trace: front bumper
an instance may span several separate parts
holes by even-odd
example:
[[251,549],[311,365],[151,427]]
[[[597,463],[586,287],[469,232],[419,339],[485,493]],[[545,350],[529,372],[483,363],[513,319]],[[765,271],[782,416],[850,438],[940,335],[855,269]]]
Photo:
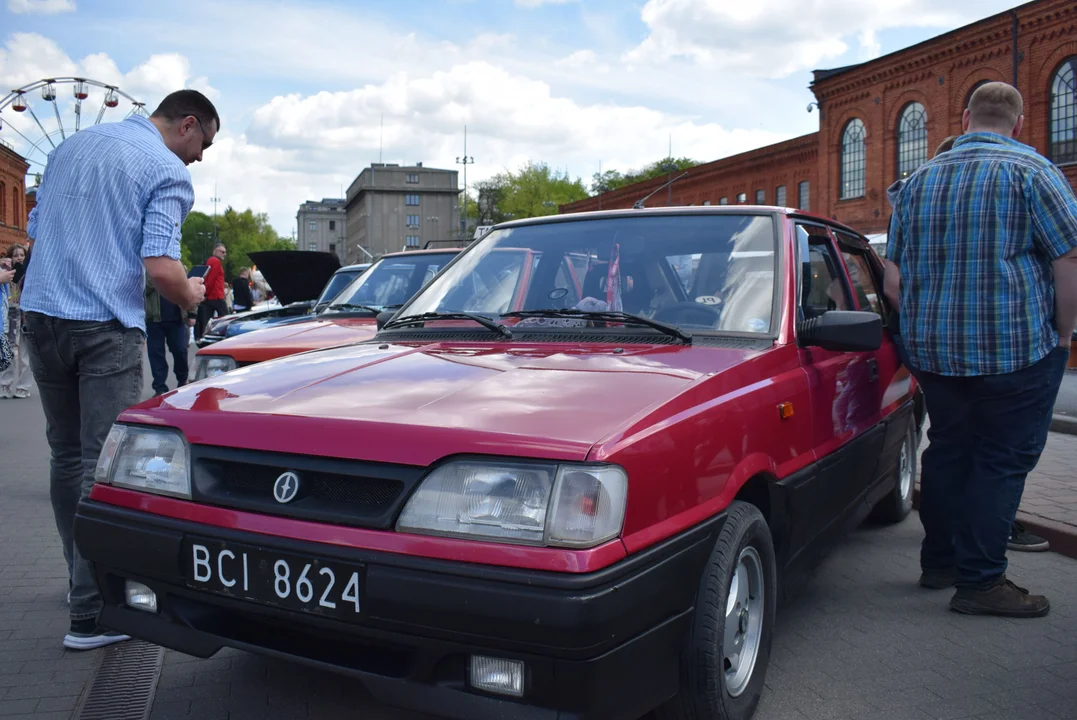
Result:
[[[593,574],[575,575],[482,566],[332,546],[211,527],[85,500],[79,507],[75,533],[81,554],[92,562],[104,602],[102,625],[198,657],[209,657],[226,646],[307,663],[358,677],[377,699],[392,705],[460,720],[491,718],[632,720],[654,708],[677,692],[679,655],[690,626],[699,580],[725,516],[717,517],[687,533]],[[185,580],[180,550],[185,536],[209,537],[284,552],[360,564],[366,568],[362,620],[355,622],[333,620],[190,589]],[[524,699],[506,699],[469,688],[467,665],[472,653],[518,660],[527,664]],[[151,614],[125,606],[124,579],[141,581],[157,593],[159,613]]]

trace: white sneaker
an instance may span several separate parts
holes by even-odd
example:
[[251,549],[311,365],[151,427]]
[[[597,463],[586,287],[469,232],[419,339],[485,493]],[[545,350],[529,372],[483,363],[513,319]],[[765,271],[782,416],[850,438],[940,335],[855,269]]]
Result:
[[74,650],[90,650],[129,640],[130,636],[104,629],[97,625],[95,619],[91,619],[71,622],[71,629],[65,636],[63,642],[64,647]]

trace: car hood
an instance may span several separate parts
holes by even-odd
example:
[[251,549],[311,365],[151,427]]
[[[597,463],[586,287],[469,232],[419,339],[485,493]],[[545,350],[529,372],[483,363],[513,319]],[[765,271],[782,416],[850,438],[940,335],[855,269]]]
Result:
[[658,346],[624,347],[481,345],[380,345],[369,343],[305,354],[244,368],[190,385],[129,410],[124,419],[175,426],[197,443],[425,466],[449,455],[478,453],[584,461],[593,445],[609,435],[635,425],[697,381],[739,364],[760,350]]
[[247,255],[257,267],[283,306],[296,302],[316,300],[327,282],[341,266],[336,254],[325,252],[286,250],[252,252]]
[[329,319],[321,318],[282,318],[277,322],[268,321],[259,329],[257,323],[253,323],[255,332],[247,332],[245,327],[237,334],[233,334],[230,327],[228,337],[200,351],[199,355],[228,355],[239,363],[255,363],[301,352],[366,341],[373,337],[377,331],[375,318],[371,317],[338,317]]
[[240,318],[228,324],[225,329],[225,333],[228,337],[289,323],[303,322],[310,319],[311,310],[314,306],[313,302],[291,304],[285,308],[278,308],[273,311],[264,311],[248,318]]

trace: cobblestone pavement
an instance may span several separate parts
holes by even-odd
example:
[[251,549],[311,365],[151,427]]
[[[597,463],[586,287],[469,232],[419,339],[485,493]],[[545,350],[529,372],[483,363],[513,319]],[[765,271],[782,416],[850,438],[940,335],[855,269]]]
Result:
[[1071,417],[1077,417],[1077,370],[1068,370],[1064,376],[1056,402],[1054,409],[1054,413]]
[[[897,528],[864,527],[839,546],[780,614],[766,693],[756,717],[760,720],[959,720],[1077,720],[1077,562],[1053,553],[1012,555],[1010,575],[1016,582],[1049,595],[1054,605],[1049,617],[1028,621],[963,617],[946,610],[949,593],[920,590],[915,584],[920,526],[915,515]],[[0,718],[69,718],[92,669],[96,653],[71,653],[59,641],[66,628],[66,571],[56,536],[47,490],[47,449],[40,405],[36,400],[0,400]],[[168,652],[151,718],[300,719],[423,720],[420,716],[377,705],[359,684],[343,677],[228,650],[207,661]],[[1053,435],[1043,462],[1072,463],[1074,437]]]

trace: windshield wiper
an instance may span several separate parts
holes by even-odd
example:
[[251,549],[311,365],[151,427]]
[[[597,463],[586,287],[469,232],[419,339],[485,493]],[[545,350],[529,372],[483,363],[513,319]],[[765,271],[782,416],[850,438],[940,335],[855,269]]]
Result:
[[642,325],[658,330],[687,344],[692,344],[692,336],[679,327],[634,314],[620,311],[586,311],[574,309],[544,309],[509,312],[501,315],[501,317],[509,317],[526,318],[530,317],[569,318]]
[[390,320],[382,328],[388,329],[423,323],[428,321],[447,320],[471,320],[498,334],[507,339],[511,339],[514,335],[507,327],[489,318],[477,314],[462,312],[429,312]]
[[368,305],[348,303],[340,303],[331,305],[325,310],[365,310],[377,314],[383,310]]

